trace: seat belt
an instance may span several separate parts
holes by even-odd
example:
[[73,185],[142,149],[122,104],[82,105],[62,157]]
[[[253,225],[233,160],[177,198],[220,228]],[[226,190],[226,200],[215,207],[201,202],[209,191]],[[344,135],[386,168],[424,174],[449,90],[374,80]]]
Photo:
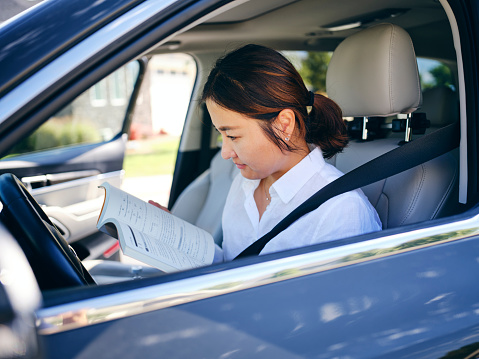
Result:
[[328,200],[340,194],[357,189],[395,175],[440,156],[451,151],[459,146],[460,134],[459,122],[456,122],[413,141],[405,144],[380,156],[345,174],[327,185],[314,194],[283,219],[269,232],[257,240],[239,254],[235,259],[259,254],[268,242],[304,215],[314,210]]

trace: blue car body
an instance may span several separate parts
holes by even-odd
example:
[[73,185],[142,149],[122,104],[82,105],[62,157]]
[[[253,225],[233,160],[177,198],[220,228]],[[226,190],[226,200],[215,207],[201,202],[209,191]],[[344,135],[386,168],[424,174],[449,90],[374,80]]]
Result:
[[[479,5],[476,1],[452,0],[447,3],[449,17],[455,19],[460,40],[464,78],[463,111],[467,112],[467,128],[461,133],[468,138],[467,181],[468,199],[461,212],[450,216],[347,239],[165,275],[105,285],[91,285],[44,290],[33,287],[18,290],[35,299],[28,309],[17,308],[15,303],[0,307],[2,323],[25,345],[17,357],[74,358],[336,358],[431,358],[476,357],[479,350],[479,213],[477,206],[477,144],[478,92]],[[223,6],[229,6],[230,1],[136,0],[101,1],[81,0],[73,1],[47,0],[0,27],[0,152],[5,155],[13,145],[79,94],[120,66],[145,54],[156,44],[172,40],[201,18]],[[23,257],[15,248],[15,235],[2,224],[0,232],[5,253]],[[106,156],[104,172],[120,170],[123,153],[117,159]],[[1,276],[0,303],[12,301],[10,291]],[[12,323],[22,317],[29,334],[22,337]],[[175,196],[186,186],[177,167]],[[68,157],[62,166],[70,171],[83,169],[80,162],[69,163]],[[194,158],[192,154],[180,150],[177,162]],[[29,169],[17,169],[22,176],[38,175]],[[124,143],[111,151],[125,151]],[[0,257],[0,268],[9,269]],[[2,343],[10,338],[0,332]],[[94,153],[90,162],[100,161]],[[283,1],[268,12],[285,5]]]

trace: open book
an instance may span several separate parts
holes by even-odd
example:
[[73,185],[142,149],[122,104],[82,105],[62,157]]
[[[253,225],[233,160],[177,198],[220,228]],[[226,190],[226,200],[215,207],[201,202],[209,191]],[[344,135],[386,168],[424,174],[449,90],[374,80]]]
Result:
[[157,207],[131,195],[105,182],[99,187],[105,189],[105,200],[97,224],[99,230],[118,239],[122,250],[125,255],[132,257],[166,272],[173,272],[207,265],[213,262],[215,247],[213,237],[207,232]]

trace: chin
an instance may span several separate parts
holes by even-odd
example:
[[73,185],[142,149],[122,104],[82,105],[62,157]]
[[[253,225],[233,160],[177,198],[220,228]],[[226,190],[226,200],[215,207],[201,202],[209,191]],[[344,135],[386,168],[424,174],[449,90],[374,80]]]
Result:
[[259,180],[263,178],[258,174],[249,170],[245,169],[240,171],[242,176],[247,179],[252,180]]

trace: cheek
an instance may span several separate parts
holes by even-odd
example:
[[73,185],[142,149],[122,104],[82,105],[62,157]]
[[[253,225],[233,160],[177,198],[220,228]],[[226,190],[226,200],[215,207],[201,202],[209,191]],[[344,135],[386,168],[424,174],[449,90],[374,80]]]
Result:
[[238,148],[237,155],[253,169],[259,170],[264,169],[269,169],[270,167],[274,167],[275,163],[277,163],[280,156],[281,152],[275,145],[268,142],[264,142],[257,140],[254,146],[250,146],[243,148]]

